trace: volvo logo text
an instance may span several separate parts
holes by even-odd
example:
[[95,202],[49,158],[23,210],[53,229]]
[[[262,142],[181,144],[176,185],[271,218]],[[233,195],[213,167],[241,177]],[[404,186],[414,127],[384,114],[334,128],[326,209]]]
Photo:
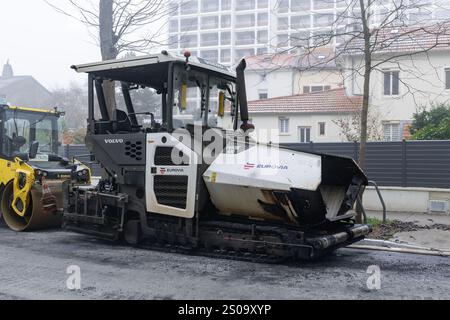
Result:
[[122,139],[106,139],[104,140],[106,144],[123,144],[124,142],[124,140]]

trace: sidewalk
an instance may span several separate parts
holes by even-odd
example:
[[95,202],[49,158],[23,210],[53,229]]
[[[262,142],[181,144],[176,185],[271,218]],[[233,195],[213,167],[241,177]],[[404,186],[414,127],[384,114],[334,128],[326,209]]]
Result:
[[[412,222],[420,226],[430,226],[435,224],[439,224],[450,225],[450,215],[442,214],[413,213],[393,212],[388,211],[386,215],[388,220],[392,221],[397,220],[404,222]],[[366,211],[368,218],[376,218],[379,220],[383,220],[383,213],[380,211]]]
[[[432,215],[428,214],[387,212],[387,221],[400,221],[404,223],[399,226],[397,223],[394,230],[398,231],[389,240],[395,242],[447,251],[450,251],[450,215]],[[368,218],[375,218],[382,221],[382,212],[367,211]],[[400,231],[403,226],[405,231]]]

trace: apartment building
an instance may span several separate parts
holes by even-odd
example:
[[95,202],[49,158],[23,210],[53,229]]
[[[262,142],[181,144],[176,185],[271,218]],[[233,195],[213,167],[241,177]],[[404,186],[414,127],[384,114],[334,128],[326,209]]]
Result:
[[169,23],[169,50],[179,52],[189,49],[193,54],[209,60],[230,66],[241,57],[257,54],[268,53],[269,33],[271,22],[271,13],[270,0],[190,0],[186,1],[172,1],[173,8]]
[[[350,0],[170,0],[171,9],[168,26],[169,38],[168,45],[170,51],[179,53],[185,50],[190,50],[194,55],[230,66],[243,57],[283,51],[304,45],[307,39],[324,33],[337,32],[342,28],[347,28],[352,25],[352,18],[338,19],[347,8]],[[407,12],[407,19],[412,23],[419,23],[423,21],[450,19],[450,0],[403,0],[421,4],[418,8]],[[395,9],[395,0],[377,0],[377,4],[373,7],[372,22],[375,25],[381,21],[385,15]],[[345,40],[337,36],[330,45],[336,45]],[[333,23],[339,19],[340,23]]]

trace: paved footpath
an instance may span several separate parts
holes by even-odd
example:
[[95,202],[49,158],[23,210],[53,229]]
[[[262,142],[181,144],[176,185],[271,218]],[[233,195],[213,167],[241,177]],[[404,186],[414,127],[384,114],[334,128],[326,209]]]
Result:
[[[424,227],[426,229],[419,228],[415,231],[399,232],[393,236],[392,241],[398,242],[446,251],[450,252],[450,215],[435,215],[415,213],[396,213],[390,212],[386,215],[388,220],[396,220],[404,222],[410,222],[420,227]],[[382,212],[371,212],[373,211],[367,213],[368,217],[375,218],[382,220]]]

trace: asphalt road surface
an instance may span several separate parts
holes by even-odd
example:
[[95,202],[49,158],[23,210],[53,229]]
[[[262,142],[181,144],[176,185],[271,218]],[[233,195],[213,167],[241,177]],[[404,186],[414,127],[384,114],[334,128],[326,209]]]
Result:
[[[281,265],[258,264],[238,261],[232,261],[130,248],[100,241],[88,236],[59,231],[51,231],[35,233],[14,233],[0,226],[0,299],[406,299],[450,299],[450,258],[346,249],[338,250],[336,254],[318,262],[296,263]],[[381,272],[381,290],[369,290],[367,286],[368,266],[379,265]],[[81,273],[81,290],[70,291],[67,286],[68,266],[79,266]]]

